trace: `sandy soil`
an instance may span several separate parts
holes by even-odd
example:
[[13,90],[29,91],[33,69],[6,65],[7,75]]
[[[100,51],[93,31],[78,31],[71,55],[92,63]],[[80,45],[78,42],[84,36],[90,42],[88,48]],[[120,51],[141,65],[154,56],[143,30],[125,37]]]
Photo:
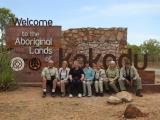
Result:
[[[127,104],[114,105],[110,105],[106,103],[106,101],[109,96],[101,97],[95,97],[87,98],[89,97],[81,98],[72,98],[64,97],[66,98],[57,97],[53,98],[49,96],[45,98],[41,98],[41,89],[39,88],[32,88],[24,87],[11,92],[6,92],[0,93],[0,120],[123,120],[123,119],[122,115],[124,111]],[[160,98],[160,94],[145,94],[143,98],[139,98],[134,96],[134,99],[133,104],[136,104],[143,112],[148,113],[149,113],[149,116],[144,118],[138,118],[135,120],[160,120],[160,101],[159,103]]]

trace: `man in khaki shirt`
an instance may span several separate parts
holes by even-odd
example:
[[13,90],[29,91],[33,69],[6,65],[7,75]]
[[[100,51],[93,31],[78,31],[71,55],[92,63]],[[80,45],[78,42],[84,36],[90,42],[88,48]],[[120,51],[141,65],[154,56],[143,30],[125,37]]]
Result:
[[43,96],[41,97],[45,97],[46,95],[46,86],[48,85],[52,85],[52,87],[51,96],[54,97],[55,95],[56,85],[58,77],[58,69],[54,67],[54,61],[50,60],[49,62],[48,60],[48,67],[45,67],[42,71],[41,75],[43,79],[42,82],[43,92]]
[[142,86],[141,78],[140,78],[138,73],[135,67],[130,65],[132,64],[131,63],[128,59],[125,63],[125,65],[121,68],[120,73],[119,83],[121,91],[125,91],[126,90],[126,86],[130,87],[134,87],[133,83],[135,83],[136,96],[142,97],[143,95],[141,94]]

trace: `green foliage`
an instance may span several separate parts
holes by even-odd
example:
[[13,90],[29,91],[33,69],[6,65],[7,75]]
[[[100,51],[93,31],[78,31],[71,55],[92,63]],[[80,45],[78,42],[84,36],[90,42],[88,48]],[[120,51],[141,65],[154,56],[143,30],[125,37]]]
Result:
[[5,8],[0,8],[0,41],[1,49],[3,50],[4,45],[5,41],[5,28],[10,25],[14,25],[16,21],[16,17],[15,16],[9,9]]
[[142,53],[147,53],[151,55],[160,55],[160,42],[158,40],[152,39],[150,39],[146,41],[139,47],[141,47]]
[[144,43],[139,46],[137,45],[129,45],[129,43],[127,47],[131,49],[133,54],[145,54],[146,53],[150,55],[160,55],[160,42],[157,40],[153,39],[149,39],[149,40],[144,41]]
[[141,48],[140,47],[136,45],[131,45],[129,44],[127,45],[128,49],[131,49],[133,54],[141,54]]
[[10,58],[8,54],[9,53],[0,53],[0,91],[8,90],[14,88],[15,88],[16,84],[15,76],[13,71],[10,65],[11,64],[10,62]]

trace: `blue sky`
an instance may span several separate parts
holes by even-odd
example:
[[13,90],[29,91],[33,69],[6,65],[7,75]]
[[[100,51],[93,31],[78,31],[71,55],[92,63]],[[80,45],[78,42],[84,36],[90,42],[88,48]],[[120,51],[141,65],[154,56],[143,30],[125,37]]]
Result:
[[128,42],[131,44],[136,44],[138,45],[143,43],[143,41],[151,38],[156,39],[160,41],[160,0],[0,0],[0,7],[5,7],[10,9],[16,16],[20,18],[41,19],[48,19],[46,20],[52,19],[55,25],[61,25],[63,30],[70,28],[89,27],[103,27],[107,28],[112,27],[128,27]]

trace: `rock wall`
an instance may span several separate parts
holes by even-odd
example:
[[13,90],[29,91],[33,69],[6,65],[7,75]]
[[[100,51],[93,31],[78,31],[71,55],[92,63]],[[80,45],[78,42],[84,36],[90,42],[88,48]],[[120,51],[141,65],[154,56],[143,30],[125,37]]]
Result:
[[118,60],[118,58],[121,54],[126,52],[127,38],[127,28],[79,28],[75,29],[71,29],[64,31],[63,30],[62,47],[64,50],[64,55],[65,57],[68,53],[72,53],[72,58],[73,58],[75,54],[84,54],[88,59],[89,53],[89,48],[92,48],[93,53],[93,57],[95,57],[97,54],[101,54],[100,60],[100,62],[105,54],[110,54],[114,55]]

